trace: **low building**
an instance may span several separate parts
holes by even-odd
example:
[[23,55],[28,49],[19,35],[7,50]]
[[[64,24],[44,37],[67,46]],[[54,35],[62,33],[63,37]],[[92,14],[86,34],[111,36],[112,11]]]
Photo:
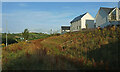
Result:
[[61,34],[63,34],[67,32],[70,32],[70,26],[61,26]]
[[71,32],[76,31],[77,31],[88,28],[94,28],[95,27],[94,22],[94,18],[87,12],[75,18],[70,22],[71,24],[70,30]]

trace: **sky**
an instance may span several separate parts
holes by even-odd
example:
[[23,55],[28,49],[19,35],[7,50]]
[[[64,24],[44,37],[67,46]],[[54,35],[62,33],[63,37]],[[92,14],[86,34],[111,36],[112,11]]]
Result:
[[60,32],[61,26],[66,25],[70,25],[70,21],[74,19],[75,17],[85,13],[88,12],[94,17],[95,17],[100,7],[115,7],[117,6],[117,2],[3,2],[2,5],[2,32],[6,32],[6,23],[7,25],[7,31],[10,33],[18,33],[23,32],[26,28],[30,30],[28,31],[35,32],[42,32],[49,33],[52,28],[53,32]]
[[120,0],[2,0],[2,2],[118,2]]

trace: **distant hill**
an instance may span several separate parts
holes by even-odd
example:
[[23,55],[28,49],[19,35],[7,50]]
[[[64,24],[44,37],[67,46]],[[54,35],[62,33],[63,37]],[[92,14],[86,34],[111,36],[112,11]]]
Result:
[[[15,34],[13,33],[11,34],[10,32],[8,35],[7,33],[8,43],[9,44],[11,44],[23,41],[21,38],[23,38],[22,34],[20,33]],[[29,33],[29,37],[28,40],[42,39],[45,38],[49,37],[51,35],[40,33]],[[6,34],[4,33],[2,33],[2,43],[6,44]]]
[[57,36],[53,36],[42,39],[32,40],[29,42],[20,42],[16,44],[12,44],[7,47],[4,47],[3,50],[3,63],[2,67],[7,70],[10,69],[17,70],[21,69],[34,70],[40,70],[38,69],[47,70],[88,70],[92,69],[95,70],[104,70],[119,69],[120,65],[119,66],[120,52],[119,54],[120,48],[119,50],[120,44],[120,28],[118,27],[108,27],[110,28],[98,29],[100,30],[96,29],[87,30],[76,32],[72,32]]

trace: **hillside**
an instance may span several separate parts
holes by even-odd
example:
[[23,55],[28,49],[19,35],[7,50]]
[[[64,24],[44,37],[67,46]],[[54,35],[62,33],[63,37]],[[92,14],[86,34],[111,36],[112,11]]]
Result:
[[44,39],[32,40],[29,42],[21,42],[14,44],[9,45],[8,47],[4,47],[2,52],[3,54],[2,58],[3,63],[2,66],[4,70],[10,70],[8,69],[17,70],[21,69],[28,70],[42,70],[40,69],[45,70],[43,69],[50,70],[70,70],[89,69],[98,69],[96,70],[103,69],[101,70],[107,69],[105,70],[117,69],[120,67],[119,63],[120,55],[119,51],[120,51],[119,47],[120,45],[120,29],[119,27],[113,28],[115,27],[111,27],[109,28],[105,28],[101,30],[96,29],[92,30],[87,30],[76,32],[67,33],[59,36],[52,36]]

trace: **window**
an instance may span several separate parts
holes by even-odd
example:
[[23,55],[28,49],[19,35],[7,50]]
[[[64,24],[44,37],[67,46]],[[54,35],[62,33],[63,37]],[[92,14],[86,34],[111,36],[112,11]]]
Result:
[[77,29],[79,29],[79,26],[77,26]]
[[79,26],[79,29],[81,29],[81,26]]
[[111,16],[111,20],[116,20],[116,10],[112,12]]

